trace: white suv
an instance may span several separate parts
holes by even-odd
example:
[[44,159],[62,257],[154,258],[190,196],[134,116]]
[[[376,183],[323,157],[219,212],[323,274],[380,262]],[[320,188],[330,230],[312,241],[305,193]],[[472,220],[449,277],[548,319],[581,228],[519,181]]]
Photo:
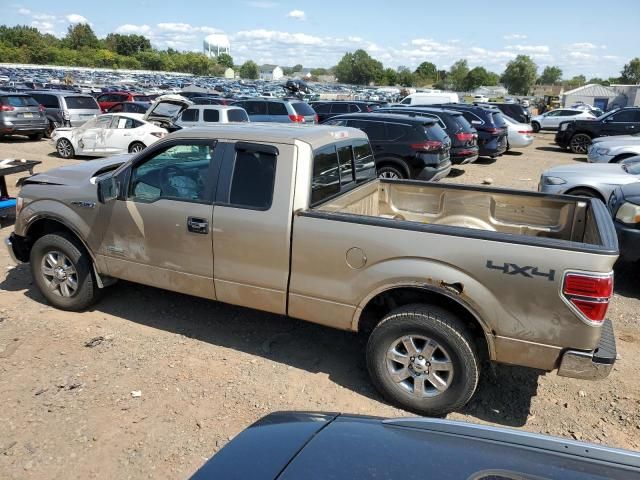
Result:
[[560,122],[575,119],[592,119],[596,118],[594,115],[587,111],[578,109],[556,109],[534,117],[532,118],[531,123],[534,132],[537,132],[541,130],[557,130],[559,126]]
[[242,107],[219,105],[193,105],[184,111],[175,123],[179,127],[196,127],[209,126],[218,123],[243,122],[249,122],[249,118],[246,111]]

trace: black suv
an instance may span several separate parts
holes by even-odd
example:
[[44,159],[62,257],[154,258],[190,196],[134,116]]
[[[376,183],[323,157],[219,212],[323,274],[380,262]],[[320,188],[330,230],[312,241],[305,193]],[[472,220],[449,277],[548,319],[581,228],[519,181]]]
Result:
[[358,128],[366,133],[373,149],[379,178],[405,179],[404,178],[435,181],[447,176],[451,168],[450,153],[451,142],[447,135],[434,119],[395,114],[362,113],[338,116],[328,120],[325,124]]
[[412,116],[420,116],[435,119],[448,135],[451,141],[451,150],[450,155],[452,164],[465,164],[473,162],[479,157],[479,148],[477,144],[478,134],[476,129],[466,120],[461,112],[441,108],[437,108],[416,106],[397,107],[381,108],[375,113],[394,113]]
[[506,103],[489,102],[485,103],[478,103],[475,105],[484,106],[489,106],[497,108],[505,115],[506,115],[521,123],[530,123],[531,119],[531,115],[528,109],[519,104],[513,103]]
[[569,147],[574,154],[586,154],[589,146],[593,138],[604,136],[626,135],[640,132],[640,108],[634,107],[629,107],[620,109],[591,120],[584,119],[580,120],[572,120],[560,123],[555,139],[556,143],[563,148]]
[[608,200],[608,207],[613,218],[618,240],[620,254],[620,258],[626,261],[633,262],[640,260],[640,183],[632,183],[616,188]]
[[318,115],[320,123],[339,115],[350,113],[369,113],[381,107],[380,104],[376,102],[356,101],[318,101],[316,102],[310,102],[310,104]]
[[495,158],[503,154],[507,148],[507,144],[508,128],[500,110],[492,107],[484,106],[451,103],[447,104],[432,105],[461,112],[466,120],[478,131],[478,137],[479,155],[483,157],[488,157]]

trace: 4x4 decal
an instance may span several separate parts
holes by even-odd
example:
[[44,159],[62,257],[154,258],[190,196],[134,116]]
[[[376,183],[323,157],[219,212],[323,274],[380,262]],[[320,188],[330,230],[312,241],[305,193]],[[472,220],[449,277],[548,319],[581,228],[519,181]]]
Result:
[[549,281],[553,281],[555,277],[555,270],[551,269],[546,273],[539,271],[538,267],[534,266],[527,266],[521,267],[513,263],[503,263],[502,265],[494,264],[493,260],[488,260],[486,264],[486,268],[502,271],[502,273],[509,275],[522,275],[528,278],[534,278],[534,276],[542,277],[546,277]]

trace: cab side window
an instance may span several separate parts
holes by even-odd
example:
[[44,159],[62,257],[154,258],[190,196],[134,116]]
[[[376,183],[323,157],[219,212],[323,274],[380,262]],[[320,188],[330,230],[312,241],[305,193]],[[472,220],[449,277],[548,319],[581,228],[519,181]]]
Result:
[[258,210],[268,210],[271,206],[274,192],[276,168],[276,154],[271,152],[265,152],[252,149],[237,148],[232,177],[228,203],[233,206]]
[[207,142],[186,142],[175,145],[169,146],[153,155],[132,169],[128,196],[130,200],[149,203],[162,199],[207,203],[207,179],[214,152],[215,145]]
[[181,120],[185,122],[197,122],[199,118],[199,109],[195,108],[188,108],[188,109],[184,111],[181,115]]

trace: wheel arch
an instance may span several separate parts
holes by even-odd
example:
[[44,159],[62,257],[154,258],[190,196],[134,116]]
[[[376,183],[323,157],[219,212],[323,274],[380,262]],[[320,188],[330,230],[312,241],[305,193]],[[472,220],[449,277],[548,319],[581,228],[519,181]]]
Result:
[[140,144],[143,145],[144,148],[147,148],[147,146],[143,141],[139,140],[134,140],[128,145],[127,150],[129,152],[131,152],[131,148],[136,144]]
[[606,204],[606,202],[603,196],[598,190],[591,186],[587,185],[578,185],[580,186],[575,186],[565,192],[564,193],[564,194],[571,195],[577,195],[573,192],[580,191],[584,191],[586,190],[593,193],[595,197],[601,200]]
[[617,155],[612,159],[611,159],[609,163],[618,163],[625,159],[640,155],[640,154],[630,153],[622,153]]
[[461,299],[458,291],[459,285],[455,284],[440,288],[434,285],[416,284],[399,284],[381,287],[370,293],[360,304],[353,315],[352,330],[368,335],[383,318],[391,311],[401,306],[418,303],[437,305],[455,314],[463,323],[469,327],[479,352],[488,359],[495,359],[495,348],[493,340],[494,332],[482,319],[467,302]]
[[405,174],[407,178],[411,178],[411,174],[410,169],[408,165],[405,161],[400,158],[395,157],[391,156],[385,156],[375,160],[376,166],[377,169],[382,167],[388,165],[400,168]]

